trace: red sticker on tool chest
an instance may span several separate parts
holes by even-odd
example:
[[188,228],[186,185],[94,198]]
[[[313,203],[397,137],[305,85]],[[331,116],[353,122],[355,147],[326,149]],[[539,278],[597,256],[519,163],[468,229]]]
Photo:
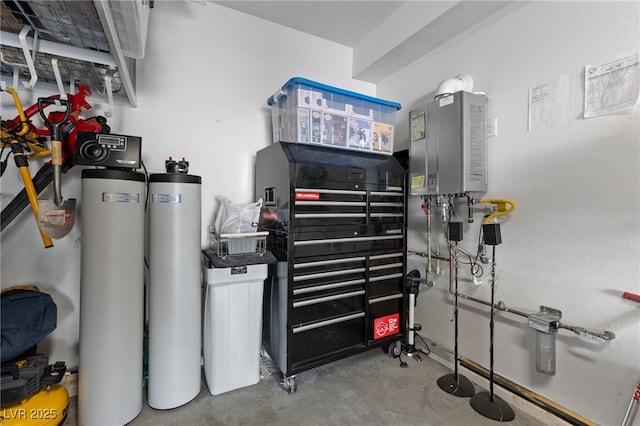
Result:
[[278,217],[277,211],[264,210],[262,213],[262,216],[264,220],[269,221],[277,221]]
[[395,334],[399,332],[399,313],[394,314],[374,319],[374,325],[373,323],[374,333],[374,339],[382,338],[386,336]]
[[298,200],[319,200],[321,195],[317,192],[296,192],[295,195],[295,199]]

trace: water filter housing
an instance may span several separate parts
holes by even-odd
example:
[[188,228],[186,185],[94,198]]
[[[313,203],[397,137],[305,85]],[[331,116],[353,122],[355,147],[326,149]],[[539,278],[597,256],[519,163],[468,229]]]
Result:
[[80,325],[78,391],[78,425],[117,426],[128,423],[138,415],[142,408],[144,297],[144,221],[145,175],[131,171],[108,169],[86,169],[82,171],[81,190],[82,203],[81,220],[82,243],[81,250]]
[[470,192],[487,192],[487,96],[460,91],[453,94],[440,97],[429,103],[410,111],[411,140],[410,147],[410,194],[427,196],[432,195],[460,195]]
[[189,402],[201,391],[201,277],[200,265],[201,233],[201,177],[179,173],[151,174],[149,180],[149,355],[148,402],[151,407],[157,409],[171,409]]

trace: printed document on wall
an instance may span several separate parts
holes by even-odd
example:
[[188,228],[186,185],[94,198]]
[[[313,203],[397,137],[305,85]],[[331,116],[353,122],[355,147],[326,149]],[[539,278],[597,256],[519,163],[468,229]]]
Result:
[[573,113],[573,81],[571,75],[566,74],[558,77],[552,81],[529,87],[529,106],[528,129],[530,131],[541,128],[559,125],[568,123],[572,119]]
[[608,114],[616,112],[637,105],[640,98],[640,53],[634,53],[598,66],[590,65],[585,65],[585,95],[584,118]]

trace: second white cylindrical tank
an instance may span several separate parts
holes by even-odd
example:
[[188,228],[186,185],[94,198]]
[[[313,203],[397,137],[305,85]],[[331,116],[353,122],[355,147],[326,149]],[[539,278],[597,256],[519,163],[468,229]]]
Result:
[[201,243],[201,177],[176,173],[150,175],[149,180],[149,308],[148,403],[154,409],[171,409],[187,403],[197,396],[201,388],[201,274],[200,257]]

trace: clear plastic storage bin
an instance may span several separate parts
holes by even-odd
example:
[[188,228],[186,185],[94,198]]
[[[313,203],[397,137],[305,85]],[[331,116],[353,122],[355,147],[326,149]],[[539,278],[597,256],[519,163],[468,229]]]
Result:
[[397,111],[401,108],[400,104],[337,88],[302,78],[297,77],[291,79],[275,94],[268,99],[267,103],[272,107],[273,141],[307,143],[352,150],[386,154],[393,154],[394,130]]

